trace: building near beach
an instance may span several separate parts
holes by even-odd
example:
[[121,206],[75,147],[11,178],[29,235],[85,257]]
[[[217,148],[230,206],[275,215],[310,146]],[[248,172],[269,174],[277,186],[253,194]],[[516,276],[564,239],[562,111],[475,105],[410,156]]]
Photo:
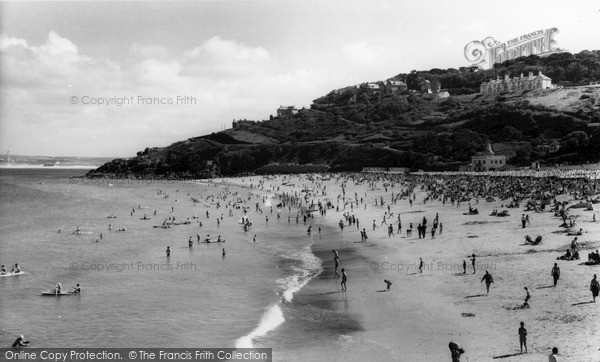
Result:
[[290,116],[298,113],[298,109],[294,106],[280,106],[277,110],[277,116],[279,117],[286,116]]
[[382,173],[387,171],[388,170],[384,167],[363,167],[362,172],[371,173]]
[[502,80],[498,76],[495,80],[491,80],[487,82],[483,82],[480,86],[480,93],[485,94],[496,94],[504,92],[510,92],[532,90],[552,89],[556,86],[552,84],[552,80],[540,71],[535,77],[532,72],[529,72],[529,76],[524,77],[522,73],[519,77],[510,78],[507,73]]
[[492,149],[492,145],[488,143],[488,148],[485,152],[481,152],[471,157],[471,163],[468,167],[468,171],[480,171],[484,172],[491,171],[497,171],[506,165],[506,156],[502,155],[496,155]]

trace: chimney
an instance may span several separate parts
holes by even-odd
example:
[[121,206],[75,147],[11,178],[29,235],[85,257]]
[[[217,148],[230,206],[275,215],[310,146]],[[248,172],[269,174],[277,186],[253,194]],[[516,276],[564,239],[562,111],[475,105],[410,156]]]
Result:
[[520,76],[521,80],[523,77],[523,73],[521,73]]
[[533,72],[530,71],[529,73],[529,77],[533,77]]
[[508,73],[504,75],[504,80],[507,81],[509,80],[509,76]]

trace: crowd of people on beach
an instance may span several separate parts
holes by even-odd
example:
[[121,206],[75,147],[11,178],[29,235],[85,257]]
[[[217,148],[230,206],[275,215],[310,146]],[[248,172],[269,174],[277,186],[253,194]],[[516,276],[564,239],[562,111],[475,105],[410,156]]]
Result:
[[[386,175],[361,173],[330,175],[306,175],[298,176],[303,191],[284,189],[284,185],[268,185],[269,177],[239,185],[250,190],[248,196],[230,190],[225,182],[214,192],[207,192],[204,196],[187,194],[192,203],[209,205],[212,215],[206,209],[205,222],[214,221],[218,227],[224,219],[224,214],[231,218],[239,214],[241,230],[245,234],[252,229],[251,210],[263,219],[266,225],[272,220],[280,221],[282,213],[287,210],[287,223],[307,224],[306,234],[311,237],[315,214],[325,218],[328,212],[343,213],[337,225],[343,234],[346,226],[360,233],[360,242],[364,244],[378,241],[370,241],[365,226],[361,230],[359,216],[362,211],[374,208],[381,215],[381,219],[374,219],[369,231],[375,240],[378,233],[385,234],[389,240],[399,236],[412,239],[413,223],[416,224],[417,240],[426,239],[428,234],[431,240],[443,235],[444,225],[438,213],[421,217],[417,220],[404,220],[406,232],[402,233],[402,215],[422,201],[417,199],[417,194],[423,195],[422,203],[445,207],[468,208],[468,215],[476,215],[477,205],[484,201],[506,202],[500,207],[515,208],[526,204],[531,212],[555,211],[553,215],[560,217],[569,230],[573,229],[573,219],[569,219],[570,211],[566,204],[556,200],[559,195],[568,195],[573,199],[592,203],[598,201],[600,186],[597,181],[598,171],[581,171],[547,172],[542,175],[525,172],[467,174],[427,173],[412,175]],[[170,228],[179,225],[193,225],[202,228],[203,224],[196,214],[178,220],[173,214],[165,218],[154,228]],[[340,291],[347,294],[348,274],[347,266],[340,268],[342,262],[338,251],[333,249],[333,278],[340,278]],[[518,330],[521,352],[527,353],[527,332],[523,321]],[[458,361],[465,350],[452,341],[449,345],[453,361]],[[486,295],[490,295],[490,288],[495,280],[487,269],[481,279],[481,283],[485,282]],[[599,286],[595,273],[589,287],[595,304]],[[529,214],[522,213],[519,226],[524,229],[531,226],[532,219]],[[555,288],[561,276],[560,267],[555,262],[551,274]],[[333,182],[342,191],[337,195],[328,195],[327,185]],[[530,308],[531,296],[528,287],[524,287],[526,295],[521,308]],[[195,242],[202,243],[200,233],[185,240],[191,249]],[[474,253],[469,257],[473,275],[477,273],[477,257]],[[368,191],[361,195],[351,191],[354,185],[365,185]],[[276,194],[276,210],[266,205],[270,194]],[[588,255],[588,261],[600,264],[600,257],[597,251]],[[205,243],[224,242],[220,234],[215,240],[208,235],[203,239]],[[575,239],[575,247],[568,251],[567,260],[571,260],[578,247]],[[419,275],[424,272],[424,262],[421,256],[418,262]],[[52,291],[58,295],[63,292],[62,284],[58,283]],[[391,291],[392,280],[385,278],[385,291]],[[463,274],[467,274],[467,261],[462,259]],[[160,190],[157,195],[163,198],[169,197],[164,190]],[[145,213],[139,220],[144,221],[153,219]],[[171,249],[168,245],[165,252],[167,258],[171,258]],[[78,283],[71,293],[82,293]],[[130,216],[136,216],[136,207],[129,211]],[[7,274],[3,264],[0,275]],[[552,352],[555,359],[558,352],[555,347]],[[452,234],[452,224],[447,222],[448,228]],[[124,226],[116,231],[128,231]],[[253,242],[257,241],[257,235],[253,235]],[[223,258],[227,254],[222,247]],[[75,233],[82,234],[78,227]],[[158,217],[156,209],[152,215]],[[112,213],[108,218],[116,218]],[[107,229],[112,232],[112,224]],[[221,208],[227,210],[221,214]]]
[[[565,204],[557,201],[559,195],[568,195],[575,200],[582,200],[590,203],[599,201],[600,185],[596,182],[597,172],[588,171],[582,172],[569,171],[548,173],[541,177],[527,173],[501,174],[493,173],[470,175],[425,174],[407,177],[402,175],[350,174],[338,178],[337,182],[341,183],[342,194],[336,196],[337,206],[329,205],[333,210],[343,212],[344,220],[339,221],[339,228],[342,233],[345,226],[356,226],[360,233],[361,242],[367,243],[366,228],[360,230],[357,212],[367,209],[367,203],[370,199],[376,207],[383,208],[382,223],[372,220],[372,232],[385,225],[388,238],[400,234],[402,226],[401,213],[391,209],[399,200],[408,199],[408,209],[416,204],[416,191],[424,192],[423,204],[439,201],[442,206],[448,205],[459,208],[463,205],[468,205],[469,214],[478,214],[473,206],[484,200],[489,202],[507,200],[506,207],[515,208],[526,203],[526,211],[540,212],[551,211],[565,220],[569,219],[569,211]],[[366,193],[359,198],[356,193],[348,198],[346,191],[350,183],[369,185],[370,190],[385,189],[385,195],[389,195],[388,190],[392,191],[390,197],[385,199],[381,196],[373,197]],[[436,231],[442,234],[443,226],[437,213],[430,229],[431,239],[435,239]],[[429,227],[427,217],[423,217],[417,228],[418,239],[425,238]],[[486,292],[489,296],[491,286],[494,282],[493,276],[486,270],[480,282],[485,282]],[[526,337],[527,333],[523,322],[519,331],[522,352],[527,353]],[[452,359],[458,361],[464,351],[456,344],[451,343]],[[555,288],[560,278],[560,268],[556,263],[550,272]],[[523,213],[520,219],[520,228],[531,227],[531,214]],[[598,294],[598,283],[595,275],[590,284],[593,304]],[[338,251],[334,250],[334,278],[339,277],[338,269],[340,264]],[[526,293],[522,308],[528,308],[531,297],[528,287],[524,287]],[[345,269],[342,269],[342,291],[347,292],[347,278]],[[474,275],[476,272],[476,257],[474,253],[470,259]],[[535,241],[530,239],[529,242],[532,246],[541,244],[542,237],[538,236]],[[407,238],[412,236],[413,222],[405,230]],[[573,254],[578,256],[579,252],[576,245],[569,253],[569,261]],[[557,360],[558,348],[554,347],[550,360]],[[422,274],[424,265],[423,259],[419,257],[418,270]],[[392,282],[385,278],[386,291],[390,290]],[[594,253],[589,253],[589,260],[594,260],[598,258]],[[463,259],[463,273],[466,273],[466,261]],[[570,230],[575,224],[575,220],[571,219]],[[324,214],[321,202],[318,209]],[[581,236],[583,231],[579,230],[576,234]],[[509,216],[506,212],[501,216]],[[594,214],[592,222],[596,222]],[[394,221],[389,220],[395,216]]]

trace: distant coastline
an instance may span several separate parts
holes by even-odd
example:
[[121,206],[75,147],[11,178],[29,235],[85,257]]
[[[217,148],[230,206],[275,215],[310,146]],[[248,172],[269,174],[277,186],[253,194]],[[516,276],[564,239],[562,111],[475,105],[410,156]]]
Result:
[[40,164],[0,164],[0,169],[36,169],[41,168],[48,169],[52,168],[59,169],[94,169],[99,167],[99,165],[59,165],[47,166]]
[[34,169],[39,168],[80,169],[95,169],[99,167],[103,164],[112,160],[114,158],[106,157],[88,157],[66,156],[38,156],[16,155],[11,155],[7,153],[0,161],[0,168],[4,168],[21,169],[30,168]]

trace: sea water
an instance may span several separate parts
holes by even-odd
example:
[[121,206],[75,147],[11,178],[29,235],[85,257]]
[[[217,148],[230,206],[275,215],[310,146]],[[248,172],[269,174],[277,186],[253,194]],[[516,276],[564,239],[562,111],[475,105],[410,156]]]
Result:
[[[270,347],[276,352],[286,348],[286,339],[295,337],[293,332],[276,336],[294,312],[294,294],[321,271],[321,261],[312,254],[313,237],[306,235],[306,225],[295,221],[297,209],[278,209],[273,195],[256,189],[228,187],[230,195],[226,201],[205,197],[222,193],[226,187],[199,182],[131,181],[93,181],[70,178],[84,174],[86,170],[52,168],[36,169],[0,169],[0,262],[9,270],[17,262],[26,275],[0,278],[0,345],[9,346],[20,333],[36,347]],[[252,227],[245,233],[240,222],[243,210],[234,208],[231,218],[225,204],[232,199],[244,200]],[[79,282],[83,292],[79,295],[58,297],[41,295],[59,282],[68,291]],[[153,228],[169,217],[175,217],[177,221],[192,220],[191,224],[174,226],[168,229]],[[209,234],[214,241],[219,234],[226,243],[197,243],[197,233],[203,239]],[[193,247],[187,246],[190,236],[194,239]],[[311,341],[327,346],[327,340]],[[169,258],[165,252],[168,245],[172,251]],[[258,201],[263,213],[254,209]],[[202,201],[193,203],[192,196]],[[142,220],[145,213],[150,220]]]

